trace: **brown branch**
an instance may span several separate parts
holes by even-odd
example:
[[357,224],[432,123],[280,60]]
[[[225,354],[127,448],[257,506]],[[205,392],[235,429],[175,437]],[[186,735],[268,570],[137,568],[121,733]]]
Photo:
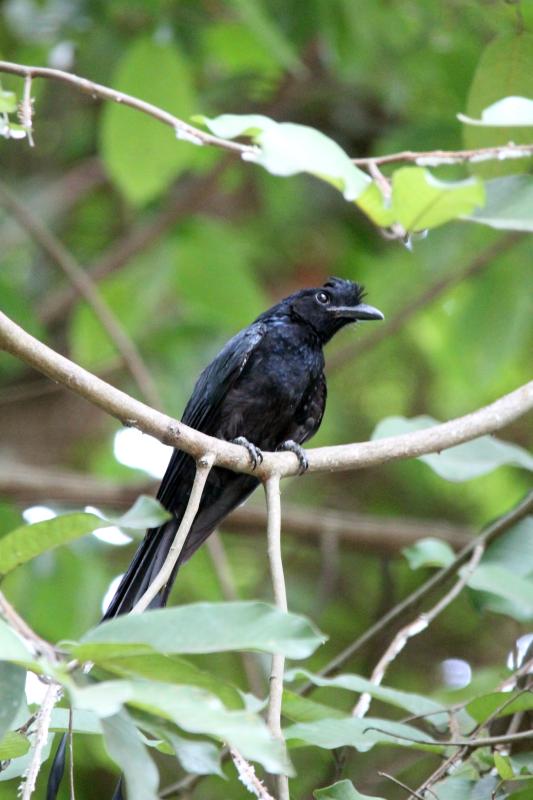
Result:
[[420,311],[435,301],[450,289],[464,281],[480,273],[496,259],[508,251],[523,239],[524,234],[520,232],[512,232],[503,236],[476,255],[473,259],[463,266],[458,268],[439,278],[422,291],[419,295],[411,299],[402,307],[371,333],[359,340],[348,344],[334,352],[327,362],[328,373],[341,369],[349,362],[370,350],[383,341],[388,341],[391,335],[396,333],[401,329]]
[[[274,473],[283,477],[298,474],[299,462],[293,453],[265,453],[262,464],[253,471],[246,448],[208,436],[177,421],[132,398],[54,351],[33,337],[0,312],[0,347],[54,380],[63,383],[72,390],[126,425],[135,427],[167,444],[177,447],[197,458],[208,452],[214,453],[216,465],[254,475],[264,481]],[[311,449],[307,451],[310,472],[339,471],[362,468],[436,452],[500,429],[522,416],[533,408],[533,380],[487,406],[465,416],[415,432],[368,442]]]
[[[368,643],[373,640],[392,624],[402,618],[406,612],[418,606],[423,599],[453,576],[462,565],[469,559],[476,548],[481,545],[485,547],[522,519],[530,514],[533,510],[533,489],[520,503],[485,529],[482,533],[462,549],[451,564],[435,573],[432,577],[387,613],[361,636],[330,661],[318,674],[322,677],[329,676],[338,671],[344,663]],[[306,694],[313,688],[313,684],[307,684],[302,688],[301,693]]]
[[0,201],[13,215],[19,223],[50,258],[55,265],[60,268],[79,293],[88,303],[121,356],[147,402],[156,407],[160,406],[159,394],[150,374],[133,342],[95,287],[91,279],[69,251],[64,246],[41,222],[26,205],[22,203],[5,183],[0,179]]
[[83,93],[88,94],[94,99],[98,98],[132,108],[156,119],[174,130],[177,138],[199,145],[212,145],[239,154],[255,154],[257,150],[256,146],[247,145],[219,138],[192,126],[170,113],[154,105],[127,94],[64,71],[50,68],[25,65],[4,61],[0,61],[0,71],[22,77],[43,78],[68,84],[74,87]]

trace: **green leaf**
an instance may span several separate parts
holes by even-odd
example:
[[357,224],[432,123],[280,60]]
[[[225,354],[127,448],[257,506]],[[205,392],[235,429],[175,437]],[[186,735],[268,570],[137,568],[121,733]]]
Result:
[[0,741],[9,729],[11,724],[15,718],[24,696],[25,687],[26,671],[17,665],[4,661],[0,661]]
[[[466,115],[471,119],[480,118],[484,110],[510,96],[533,97],[533,35],[526,31],[502,35],[490,42],[483,52],[477,67],[470,87],[466,107]],[[527,127],[519,128],[507,122],[498,127],[475,126],[470,124],[464,125],[463,134],[465,147],[469,149],[505,145],[510,141],[520,145],[531,142],[531,130]],[[480,162],[468,165],[471,171],[485,177],[496,177],[515,172],[526,172],[530,170],[531,159]]]
[[102,726],[106,748],[110,756],[121,769],[126,782],[128,800],[157,800],[158,796],[159,777],[157,769],[147,749],[141,741],[137,729],[127,714],[123,712],[102,720]]
[[263,115],[240,115],[226,114],[213,119],[202,117],[204,124],[217,136],[231,139],[237,136],[250,136],[258,148],[257,152],[244,155],[245,160],[259,164],[272,174],[282,176],[289,176],[304,172],[311,174],[331,184],[341,191],[346,200],[355,201],[370,184],[370,178],[353,164],[348,156],[337,143],[320,132],[310,127],[291,123],[278,123]]
[[493,127],[526,126],[533,126],[533,100],[524,97],[516,96],[510,96],[497,101],[481,111],[481,119],[475,119],[462,114],[458,114],[458,119],[467,124],[473,125]]
[[403,549],[402,552],[408,561],[410,568],[414,570],[423,567],[431,566],[434,567],[442,567],[447,566],[453,562],[455,556],[452,548],[448,543],[432,537],[419,540],[412,545]]
[[[208,653],[239,650],[249,650],[283,654],[290,658],[306,658],[321,644],[325,641],[325,637],[306,618],[290,613],[284,613],[266,603],[253,602],[198,603],[174,608],[153,610],[140,614],[125,616],[110,620],[91,630],[83,636],[80,643],[69,648],[76,658],[98,662],[103,659],[134,655],[131,645],[140,645],[138,653],[146,653],[147,647],[166,654]],[[129,645],[124,652],[120,647],[124,645]]]
[[300,678],[310,680],[315,686],[339,688],[359,693],[367,692],[373,697],[387,703],[406,710],[412,714],[424,716],[431,715],[430,720],[438,725],[447,720],[446,708],[441,704],[422,695],[394,689],[373,683],[367,679],[355,674],[342,674],[332,678],[324,678],[299,668],[286,672],[285,679],[288,683]]
[[[115,103],[106,103],[103,112],[101,134],[101,155],[112,178],[132,203],[143,204],[160,195],[183,170],[191,166],[194,159],[191,146],[177,141],[173,129],[140,112]],[[154,38],[141,38],[134,41],[124,53],[110,82],[117,89],[147,101],[183,119],[187,119],[193,113],[195,101],[189,68],[174,43],[157,43]]]
[[[511,603],[511,608],[507,604],[502,608],[500,613],[504,613],[514,616],[522,622],[533,618],[533,580],[522,577],[508,569],[497,564],[480,564],[468,581],[468,586],[473,589],[493,595]],[[494,610],[498,610],[498,606],[491,606]]]
[[377,744],[391,744],[425,750],[434,750],[437,744],[431,737],[412,726],[377,718],[369,718],[361,719],[352,716],[342,719],[325,719],[307,723],[299,723],[292,725],[285,729],[284,733],[287,740],[296,740],[295,746],[302,742],[330,750],[338,747],[351,746],[361,752],[367,752]]
[[27,737],[16,731],[8,731],[0,740],[0,761],[2,761],[17,758],[25,755],[28,751],[30,747],[30,743]]
[[[429,465],[437,474],[449,481],[460,482],[472,479],[488,473],[504,465],[518,466],[533,471],[533,457],[524,449],[514,444],[500,440],[492,436],[484,436],[447,449],[438,454],[422,455],[418,459]],[[432,427],[440,423],[431,417],[424,415],[409,419],[397,416],[389,417],[381,421],[372,433],[372,439],[378,439],[407,433]]]
[[138,530],[159,526],[173,516],[154,498],[146,495],[140,495],[135,501],[132,507],[122,515],[118,517],[114,517],[106,515],[102,515],[109,523],[122,528]]
[[330,706],[318,702],[285,689],[283,690],[283,704],[282,708],[283,716],[293,722],[310,722],[321,719],[342,718],[346,716],[345,712]]
[[90,687],[79,689],[70,684],[69,688],[73,707],[92,711],[103,718],[116,714],[127,704],[170,720],[189,733],[209,735],[236,747],[246,757],[259,762],[269,771],[277,773],[292,770],[283,745],[280,741],[272,738],[263,720],[255,714],[247,710],[237,711],[227,710],[216,696],[197,687],[171,685],[154,681],[121,681],[106,681]]
[[384,798],[375,796],[364,795],[357,791],[352,782],[348,780],[341,780],[332,785],[314,791],[312,796],[318,800],[384,800]]
[[392,182],[392,212],[395,219],[410,233],[439,226],[449,221],[471,213],[478,207],[483,205],[485,200],[484,186],[480,180],[473,178],[456,182],[444,182],[435,178],[429,171],[421,167],[403,167],[394,172]]
[[509,757],[503,756],[498,753],[499,752],[494,752],[494,764],[500,776],[503,780],[512,780],[514,776],[514,771]]
[[492,692],[475,698],[467,704],[466,709],[469,715],[478,723],[483,723],[490,717],[499,718],[517,713],[523,711],[530,711],[533,707],[533,696],[528,692],[517,692],[512,693],[506,692]]
[[484,224],[496,229],[503,229],[527,231],[533,231],[533,175],[520,175],[492,179],[485,183],[486,195],[486,202],[483,208],[477,210],[467,218],[471,221]]
[[220,749],[212,742],[187,739],[170,731],[166,731],[165,736],[172,746],[178,760],[183,768],[187,773],[198,774],[215,774],[220,776],[224,775],[220,763]]
[[47,551],[83,536],[103,526],[102,520],[93,514],[73,513],[58,516],[42,522],[22,526],[7,534],[0,541],[0,556],[1,574],[5,575],[26,562]]
[[105,670],[124,677],[139,677],[176,684],[182,684],[199,687],[207,690],[218,696],[228,708],[242,708],[243,704],[239,691],[231,684],[224,681],[221,677],[200,669],[188,661],[177,656],[171,656],[151,652],[144,655],[134,655],[105,660],[100,660],[99,665]]
[[482,565],[493,564],[497,566],[504,567],[517,575],[524,577],[530,576],[533,572],[533,516],[530,515],[519,522],[489,545],[481,563]]

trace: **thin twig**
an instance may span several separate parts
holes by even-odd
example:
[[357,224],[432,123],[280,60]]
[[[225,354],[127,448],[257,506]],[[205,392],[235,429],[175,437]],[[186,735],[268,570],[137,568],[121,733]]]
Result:
[[69,800],[75,800],[75,791],[74,768],[74,759],[73,736],[73,711],[72,707],[69,707],[68,726],[68,735],[69,757],[69,780],[70,796]]
[[242,755],[237,749],[231,747],[230,754],[238,773],[239,779],[250,793],[254,795],[261,800],[275,800],[257,776],[254,768]]
[[31,76],[25,76],[24,83],[23,97],[20,109],[20,119],[21,125],[25,128],[29,146],[34,147],[32,124],[33,112],[33,101],[31,96],[32,80]]
[[[161,413],[134,399],[62,356],[33,337],[0,312],[0,347],[51,378],[62,383],[109,414],[116,417],[124,423],[150,434],[164,443],[176,446],[197,458],[206,452],[213,452],[216,465],[256,476],[259,480],[264,480],[274,473],[284,477],[297,474],[300,468],[297,457],[292,453],[265,453],[262,464],[253,470],[245,448],[201,433]],[[502,428],[524,415],[533,408],[533,380],[481,409],[451,421],[418,431],[368,442],[311,449],[306,451],[310,472],[339,471],[358,469],[440,451]]]
[[[464,747],[468,749],[476,749],[482,747],[489,747],[501,744],[506,744],[531,739],[533,738],[533,729],[512,734],[504,734],[500,736],[468,738],[464,739],[438,740],[430,742],[394,732],[394,738],[400,739],[422,745],[426,745],[431,744],[446,747]],[[368,726],[363,732],[372,731],[392,735],[387,731],[375,726]]]
[[[239,600],[233,576],[225,548],[219,531],[215,530],[208,538],[206,544],[213,568],[217,577],[224,599],[228,601],[235,601]],[[242,652],[240,657],[250,690],[257,696],[262,696],[264,689],[264,679],[257,660],[252,653]]]
[[378,775],[396,784],[406,791],[411,793],[417,800],[425,800],[425,798],[417,792],[395,777],[383,771],[379,771]]
[[98,98],[133,108],[173,128],[178,139],[182,139],[198,145],[211,145],[240,154],[255,154],[257,150],[256,146],[247,145],[223,139],[207,133],[187,123],[170,113],[152,104],[138,98],[61,70],[43,67],[23,65],[5,61],[0,61],[0,71],[24,77],[43,78],[69,84],[84,93],[88,94],[94,99]]
[[468,162],[473,163],[491,160],[504,160],[518,158],[526,158],[533,155],[533,144],[516,144],[510,142],[505,145],[491,147],[450,151],[443,150],[421,151],[403,151],[386,155],[352,159],[353,163],[359,166],[381,165],[405,162],[412,162],[419,166],[431,167]]
[[35,727],[34,740],[32,747],[32,752],[29,764],[22,781],[20,789],[21,795],[21,800],[30,800],[34,790],[42,759],[42,753],[48,739],[51,717],[54,706],[61,694],[61,686],[53,681],[48,686],[36,719]]
[[165,561],[154,580],[132,609],[131,613],[139,613],[145,610],[151,602],[164,587],[170,579],[174,568],[197,513],[206,481],[214,462],[214,454],[206,453],[197,460],[195,477],[186,508]]
[[0,201],[15,217],[19,223],[50,258],[64,273],[80,295],[87,301],[104,329],[120,354],[147,402],[157,408],[161,405],[158,391],[134,343],[108,305],[103,299],[86,272],[62,243],[33,213],[29,208],[18,199],[4,181],[0,180]]
[[[281,551],[281,514],[280,491],[280,475],[273,474],[265,483],[267,514],[267,525],[268,553],[275,605],[285,613],[288,609]],[[269,691],[269,698],[267,714],[267,723],[273,737],[284,742],[281,726],[281,713],[283,689],[283,680],[285,659],[283,654],[275,653],[272,657]],[[276,775],[276,783],[279,796],[279,800],[289,800],[288,776],[283,775]]]
[[[392,609],[362,635],[327,664],[318,674],[322,677],[329,676],[339,670],[341,666],[365,645],[374,639],[393,623],[402,618],[407,611],[418,606],[423,599],[453,576],[461,565],[466,562],[479,545],[487,546],[511,527],[533,511],[533,489],[520,503],[488,527],[477,537],[462,549],[452,563],[438,571],[427,581]],[[313,684],[306,684],[301,691],[304,695],[313,688]]]
[[[478,565],[485,549],[484,543],[477,543],[469,562],[460,578],[454,585],[439,601],[433,608],[426,612],[421,613],[414,621],[403,627],[398,631],[373,670],[370,680],[374,685],[380,685],[389,666],[405,647],[409,639],[424,631],[444,609],[452,603],[464,588]],[[368,692],[363,692],[360,697],[352,712],[353,716],[360,718],[364,717],[369,709],[372,697]]]

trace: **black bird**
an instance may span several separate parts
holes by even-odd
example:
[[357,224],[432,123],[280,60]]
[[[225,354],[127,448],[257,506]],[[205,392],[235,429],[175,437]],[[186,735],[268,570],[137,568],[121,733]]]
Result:
[[[259,316],[252,324],[234,335],[200,376],[182,417],[182,422],[211,436],[244,444],[254,465],[261,459],[261,450],[289,449],[296,452],[303,472],[307,464],[301,445],[318,431],[324,411],[327,393],[322,348],[339,329],[358,320],[384,319],[381,312],[362,302],[364,291],[358,283],[332,277],[322,287],[301,290],[283,300]],[[186,507],[195,473],[195,459],[182,451],[175,449],[156,497],[174,517],[160,527],[148,530],[105,613],[104,620],[130,611],[154,579],[165,560]],[[162,592],[152,602],[152,607],[165,605],[178,567],[190,557],[228,514],[248,497],[259,483],[255,477],[215,467],[209,475],[198,512],[177,562],[173,575]]]
[[[249,326],[235,335],[201,374],[183,414],[182,422],[208,435],[243,444],[247,449],[254,466],[262,459],[261,450],[291,449],[297,454],[302,472],[308,466],[302,446],[319,428],[324,411],[327,394],[322,347],[345,325],[361,320],[383,320],[382,312],[362,302],[365,290],[359,284],[339,278],[330,278],[322,287],[301,290],[284,299],[262,314]],[[147,589],[165,561],[187,504],[195,473],[195,461],[190,455],[175,449],[157,494],[158,501],[174,516],[160,527],[148,530],[104,615],[104,620],[129,612]],[[259,483],[255,477],[216,467],[209,474],[199,509],[179,557],[172,576],[164,588],[152,602],[150,607],[161,607],[165,604],[179,566],[190,557],[228,514],[248,497]],[[64,735],[55,758],[48,782],[47,800],[55,800],[64,769],[66,740]],[[115,794],[115,799],[122,798],[121,782]]]

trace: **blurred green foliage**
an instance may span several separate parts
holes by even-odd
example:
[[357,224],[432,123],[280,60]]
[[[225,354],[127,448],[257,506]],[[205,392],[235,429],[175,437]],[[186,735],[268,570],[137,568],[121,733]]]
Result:
[[[404,314],[395,331],[373,346],[371,326],[345,332],[329,349],[328,407],[316,446],[366,440],[384,417],[428,415],[445,421],[488,403],[531,378],[533,286],[528,234],[504,244],[494,259],[488,250],[508,233],[455,220],[414,241],[412,250],[384,238],[362,213],[328,185],[306,174],[284,179],[215,150],[176,140],[171,129],[120,105],[103,103],[62,84],[37,80],[33,82],[35,147],[0,137],[1,176],[97,278],[99,290],[138,347],[157,384],[165,410],[178,417],[198,374],[227,338],[281,296],[334,274],[361,281],[387,319]],[[54,66],[131,93],[180,116],[258,113],[317,128],[355,158],[408,150],[457,149],[533,140],[531,131],[461,126],[456,113],[475,115],[503,95],[533,96],[533,2],[373,0],[221,0],[217,2],[4,0],[0,25],[0,57],[20,63]],[[494,692],[505,675],[508,652],[531,625],[531,527],[524,523],[488,552],[477,581],[399,657],[386,676],[386,686],[453,704]],[[304,664],[315,672],[430,574],[429,565],[413,572],[394,543],[385,555],[323,537],[322,544],[291,535],[289,524],[283,542],[290,609],[312,618],[329,639]],[[392,518],[417,518],[446,521],[478,528],[514,505],[530,485],[529,471],[509,465],[463,483],[447,482],[424,464],[414,460],[353,473],[313,476],[285,482],[282,500],[316,509],[323,507]],[[0,478],[21,464],[44,469],[60,487],[63,468],[119,485],[140,481],[144,474],[119,464],[112,453],[116,424],[0,353]],[[62,275],[3,208],[0,212],[0,308],[33,334],[138,397],[140,393],[89,307],[71,296]],[[102,595],[131,558],[134,544],[119,549],[88,535],[26,563],[3,580],[2,590],[37,633],[53,642],[81,637],[99,619]],[[377,774],[385,769],[415,787],[438,765],[438,757],[404,748],[348,749],[342,773],[331,751],[307,745],[290,751],[297,775],[291,782],[291,798],[302,800],[323,786],[322,798],[405,797],[404,791]],[[225,651],[156,666],[175,681],[208,688],[217,680],[223,701],[248,687],[239,655]],[[238,597],[271,600],[266,551],[253,532],[223,537]],[[76,798],[111,796],[118,772],[97,734],[76,736]],[[177,781],[197,758],[198,772],[216,772],[217,758],[202,739],[180,737],[168,721],[151,738],[166,734],[167,752],[177,752],[178,761],[141,742],[160,768],[162,788]],[[313,690],[312,702],[288,697],[285,723],[302,726],[348,714],[357,696],[328,685]],[[204,547],[181,572],[171,599],[177,604],[225,599],[209,553]],[[490,797],[498,780],[485,773],[495,765],[490,755],[434,788],[439,800]],[[0,534],[17,529],[23,508],[43,501],[60,511],[82,511],[75,496],[14,493],[0,485]],[[509,169],[530,172],[530,159],[432,169],[439,180],[505,176]],[[226,781],[215,774],[203,777],[187,795],[197,800],[251,797],[225,762]],[[497,797],[528,798],[532,787],[509,781],[509,776],[532,771],[533,756],[526,747],[495,767],[506,782]],[[130,718],[112,716],[106,730],[107,747],[124,769],[122,747],[138,748]],[[368,676],[389,639],[383,638],[350,660],[342,671]],[[467,688],[453,689],[443,678],[442,661],[463,658],[474,672]],[[533,435],[530,420],[522,419],[506,429],[504,439],[531,450]],[[121,664],[99,676],[124,683],[148,666]],[[450,285],[409,317],[409,308],[420,294],[449,277]],[[21,79],[2,74],[0,101],[12,109],[9,92],[22,93]],[[514,215],[531,231],[532,203],[529,190]],[[23,753],[26,740],[0,741],[0,758]],[[0,799],[15,797],[17,781],[0,782]],[[370,714],[391,714],[384,701],[375,699]],[[20,688],[20,671],[7,669],[5,681]],[[255,656],[266,685],[268,655]],[[147,723],[148,713],[136,707],[133,721]],[[465,274],[478,258],[482,264],[475,275]],[[42,775],[35,797],[45,797]]]

